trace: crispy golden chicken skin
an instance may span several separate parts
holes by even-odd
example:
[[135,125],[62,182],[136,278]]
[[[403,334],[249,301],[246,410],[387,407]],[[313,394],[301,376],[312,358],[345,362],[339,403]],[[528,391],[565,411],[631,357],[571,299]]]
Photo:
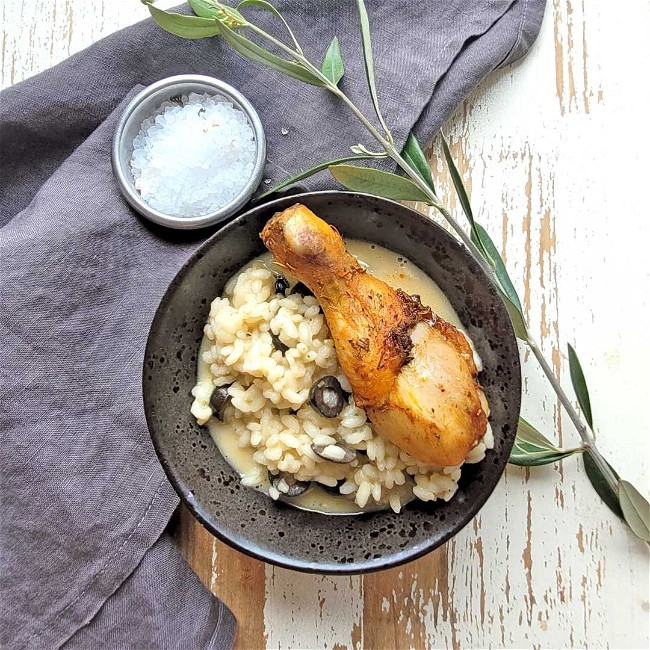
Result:
[[310,288],[319,301],[332,335],[341,368],[350,382],[356,404],[365,409],[376,431],[421,462],[442,467],[460,464],[485,432],[487,425],[487,401],[476,379],[477,372],[471,349],[464,335],[414,298],[367,273],[353,256],[348,253],[339,232],[299,203],[271,218],[260,235],[276,261]]

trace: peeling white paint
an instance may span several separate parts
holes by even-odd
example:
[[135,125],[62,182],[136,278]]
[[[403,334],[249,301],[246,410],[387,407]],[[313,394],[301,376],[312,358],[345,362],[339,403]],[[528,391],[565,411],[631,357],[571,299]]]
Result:
[[338,577],[310,576],[267,565],[264,614],[267,648],[331,648],[335,646],[343,648],[354,648],[355,626],[357,639],[361,637],[361,623],[363,615],[363,605],[361,597],[361,577]]

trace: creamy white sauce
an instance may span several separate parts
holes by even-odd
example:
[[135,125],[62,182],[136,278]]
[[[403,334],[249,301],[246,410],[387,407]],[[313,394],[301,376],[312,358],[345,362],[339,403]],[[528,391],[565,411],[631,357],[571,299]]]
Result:
[[[434,313],[462,330],[462,326],[456,313],[445,295],[433,280],[408,259],[378,245],[360,241],[345,239],[347,250],[354,255],[368,271],[394,288],[400,288],[410,295],[419,295],[422,304],[431,308]],[[348,498],[331,494],[317,487],[313,487],[301,495],[290,499],[290,504],[303,509],[330,514],[356,514],[373,510],[389,508],[387,504],[370,503],[363,510]],[[256,466],[253,456],[254,451],[251,447],[241,448],[237,443],[237,435],[229,424],[221,422],[213,417],[206,423],[212,438],[226,461],[242,476]],[[200,348],[197,375],[198,383],[205,387],[207,394],[212,392],[212,380],[209,364],[203,361],[203,352],[211,348],[212,342],[204,335]],[[274,264],[271,253],[265,253],[242,268],[238,273],[260,260],[268,268],[287,276],[286,271]],[[267,481],[260,489],[267,491],[270,485]],[[407,484],[404,488],[405,492],[410,490]],[[295,278],[288,277],[293,285]]]
[[366,266],[368,271],[394,288],[400,288],[410,295],[419,295],[423,305],[430,307],[434,313],[457,327],[462,328],[460,321],[449,300],[435,282],[420,269],[408,259],[378,245],[355,240],[346,240],[347,250]]

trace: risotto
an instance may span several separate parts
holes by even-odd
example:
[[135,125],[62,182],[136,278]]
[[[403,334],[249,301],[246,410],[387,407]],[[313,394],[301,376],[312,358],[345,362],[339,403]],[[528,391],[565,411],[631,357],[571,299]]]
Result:
[[[302,284],[297,286],[274,266],[270,254],[265,254],[238,272],[227,284],[222,296],[212,301],[200,354],[197,383],[192,392],[194,401],[190,410],[200,425],[208,425],[221,453],[241,475],[241,484],[264,491],[273,499],[282,499],[308,509],[343,513],[391,507],[397,513],[409,500],[449,500],[455,494],[462,466],[438,467],[422,464],[375,432],[364,411],[355,405],[347,380],[339,367],[333,342],[317,301]],[[410,293],[417,293],[434,312],[460,328],[459,320],[440,289],[412,263],[378,246],[351,241],[345,244],[379,278]],[[324,417],[310,399],[310,390],[323,377],[341,390],[342,407],[335,417]],[[494,443],[489,425],[484,438],[470,451],[465,463],[479,463]],[[215,407],[215,393],[220,404]]]

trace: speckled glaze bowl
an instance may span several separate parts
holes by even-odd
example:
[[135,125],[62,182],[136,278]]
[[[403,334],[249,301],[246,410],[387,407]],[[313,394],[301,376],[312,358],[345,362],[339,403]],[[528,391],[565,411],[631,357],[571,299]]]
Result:
[[[193,514],[211,533],[240,551],[267,562],[302,571],[335,574],[361,573],[389,568],[414,559],[440,546],[469,522],[488,499],[504,470],[515,436],[521,396],[520,364],[515,336],[502,301],[472,258],[448,233],[421,214],[393,202],[362,195],[331,191],[291,196],[257,207],[224,226],[197,250],[176,276],[163,298],[154,319],[145,352],[143,382],[145,412],[155,449],[171,483]],[[212,298],[221,294],[227,280],[247,262],[266,251],[258,235],[269,217],[299,201],[336,227],[344,236],[376,243],[406,257],[428,274],[444,291],[476,345],[485,367],[480,377],[490,404],[495,447],[480,464],[464,466],[457,493],[450,502],[411,503],[399,514],[388,511],[352,516],[330,516],[302,511],[274,502],[262,493],[240,485],[238,475],[221,456],[206,428],[198,426],[190,413],[191,390],[195,383],[198,351]]]

